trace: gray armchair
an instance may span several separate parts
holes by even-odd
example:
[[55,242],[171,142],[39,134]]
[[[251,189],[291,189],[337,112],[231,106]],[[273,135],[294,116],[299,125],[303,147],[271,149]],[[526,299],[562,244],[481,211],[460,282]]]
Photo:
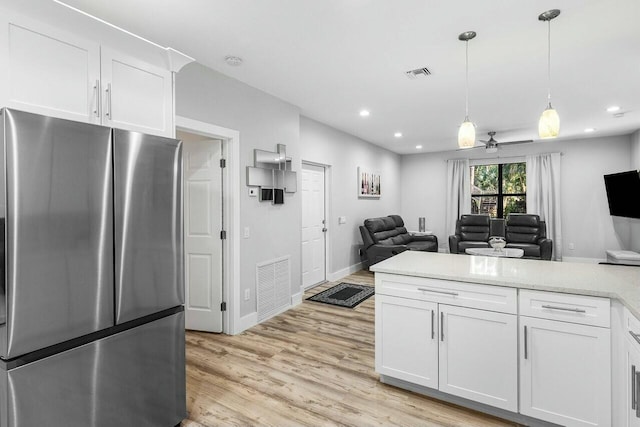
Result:
[[505,238],[507,248],[516,248],[524,250],[524,257],[546,260],[551,260],[553,247],[552,240],[546,237],[546,225],[545,221],[541,221],[538,215],[528,214],[509,214],[506,220],[506,231]]
[[438,243],[436,235],[413,235],[408,232],[404,226],[402,218],[398,215],[390,215],[386,217],[372,218],[364,220],[364,226],[360,226],[360,230],[363,242],[360,252],[363,265],[370,266],[390,257],[398,254],[407,250],[415,250],[422,251],[437,252],[438,248]]

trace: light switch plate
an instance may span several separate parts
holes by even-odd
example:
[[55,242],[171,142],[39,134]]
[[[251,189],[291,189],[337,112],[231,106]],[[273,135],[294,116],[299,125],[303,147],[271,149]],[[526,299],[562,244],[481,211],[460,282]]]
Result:
[[339,216],[338,221],[339,224],[346,224],[347,220],[346,216]]

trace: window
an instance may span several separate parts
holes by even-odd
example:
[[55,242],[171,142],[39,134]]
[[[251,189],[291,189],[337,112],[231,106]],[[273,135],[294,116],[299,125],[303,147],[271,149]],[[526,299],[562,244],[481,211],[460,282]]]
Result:
[[470,167],[471,187],[471,212],[475,214],[488,214],[494,218],[504,218],[510,213],[526,213],[526,163],[512,163],[488,165],[478,165]]

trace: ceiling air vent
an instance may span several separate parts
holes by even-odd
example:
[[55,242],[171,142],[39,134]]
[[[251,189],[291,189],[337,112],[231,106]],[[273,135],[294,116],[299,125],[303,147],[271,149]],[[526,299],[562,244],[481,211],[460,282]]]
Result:
[[406,71],[405,74],[409,79],[415,79],[421,77],[425,77],[429,75],[431,75],[431,73],[428,68],[424,67],[423,68],[419,68],[412,70]]

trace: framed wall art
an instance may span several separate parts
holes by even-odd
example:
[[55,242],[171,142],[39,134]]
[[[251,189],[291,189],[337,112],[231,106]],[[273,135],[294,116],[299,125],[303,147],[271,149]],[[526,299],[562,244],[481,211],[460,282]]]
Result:
[[358,198],[380,198],[381,194],[381,176],[379,172],[373,172],[367,169],[368,168],[358,167],[357,171],[358,181]]

